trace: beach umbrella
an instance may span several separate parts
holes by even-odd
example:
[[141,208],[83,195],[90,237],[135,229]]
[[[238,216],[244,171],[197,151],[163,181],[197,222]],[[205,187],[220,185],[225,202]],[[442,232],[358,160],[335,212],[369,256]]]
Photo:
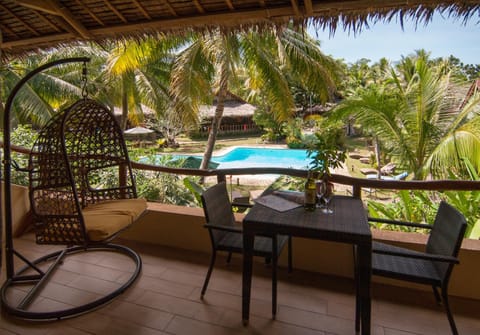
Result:
[[144,127],[138,126],[137,127],[131,128],[127,130],[124,131],[124,135],[125,134],[127,138],[133,138],[138,139],[151,137],[150,136],[155,132],[152,130]]
[[127,130],[124,131],[125,134],[134,135],[144,135],[153,133],[154,131],[145,127],[137,126],[138,127],[131,128]]

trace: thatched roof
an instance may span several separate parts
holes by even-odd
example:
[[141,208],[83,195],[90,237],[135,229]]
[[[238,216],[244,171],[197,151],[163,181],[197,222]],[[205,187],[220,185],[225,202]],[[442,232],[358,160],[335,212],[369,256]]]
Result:
[[[256,107],[248,103],[243,99],[239,96],[231,92],[228,92],[225,99],[224,104],[223,118],[252,117],[256,109]],[[217,106],[217,102],[215,98],[212,105],[200,105],[199,110],[200,118],[205,120],[206,119],[211,119],[214,117]]]
[[227,29],[283,24],[291,19],[304,24],[308,18],[312,18],[318,27],[333,30],[338,27],[356,30],[368,23],[385,20],[412,18],[421,22],[429,22],[435,9],[446,15],[467,19],[474,17],[478,20],[480,9],[480,1],[466,1],[367,0],[226,0],[72,0],[0,0],[0,46],[3,56],[16,55],[40,48],[50,47],[82,40],[102,41],[108,39],[133,36],[140,37],[146,33],[186,31],[186,29],[205,30],[220,27]]
[[[238,117],[252,117],[256,109],[256,107],[248,103],[239,101],[230,100],[225,102],[225,104],[223,113],[223,117],[229,117],[233,118]],[[211,105],[203,105],[199,107],[200,117],[203,119],[210,119],[214,117],[216,108],[216,104]]]

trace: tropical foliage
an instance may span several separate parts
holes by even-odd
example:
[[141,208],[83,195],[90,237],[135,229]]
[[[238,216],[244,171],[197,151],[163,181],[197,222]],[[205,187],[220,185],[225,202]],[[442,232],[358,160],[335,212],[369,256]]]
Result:
[[307,154],[311,161],[309,167],[311,170],[319,172],[322,175],[330,175],[330,169],[341,167],[346,159],[345,137],[342,125],[338,123],[329,122],[325,120],[317,132],[315,132],[315,138],[308,146]]
[[[25,186],[28,186],[28,176],[26,172],[20,170],[28,168],[28,157],[23,154],[19,154],[13,151],[11,154],[12,163],[11,178],[12,183]],[[11,142],[16,145],[26,148],[31,148],[36,140],[37,135],[30,125],[18,125],[11,133]],[[3,139],[3,132],[0,132],[0,135]],[[3,172],[3,161],[1,167]]]
[[[477,205],[480,200],[480,191],[476,190],[466,191],[447,191],[443,192],[413,191],[402,190],[398,192],[397,196],[393,202],[387,204],[374,201],[368,201],[369,216],[374,217],[380,217],[403,221],[427,223],[432,224],[436,214],[440,200],[444,200],[456,208],[465,215],[467,222],[467,229],[465,233],[466,237],[474,239],[480,238],[480,206]],[[465,169],[473,181],[480,181],[480,177],[471,163],[466,158],[463,162]],[[400,229],[396,226],[381,224],[374,224],[374,226],[380,229]],[[405,231],[415,231],[418,229],[406,227],[400,227]],[[458,177],[451,173],[451,179],[457,179]]]
[[[281,29],[277,30],[266,30],[260,34],[254,30],[228,34],[216,30],[208,34],[192,36],[191,42],[177,57],[172,70],[171,92],[174,99],[175,110],[181,115],[185,123],[195,122],[200,104],[216,102],[216,108],[201,168],[206,168],[211,158],[216,138],[223,114],[225,98],[230,89],[237,87],[240,79],[248,78],[246,85],[252,93],[250,100],[258,101],[260,106],[268,106],[263,110],[273,114],[277,120],[287,120],[294,111],[294,99],[289,83],[294,82],[310,87],[325,101],[332,93],[338,74],[338,68],[334,60],[322,54],[316,41],[298,31],[291,29]],[[242,78],[238,77],[237,73],[243,74]]]
[[[67,64],[61,67],[53,68],[49,70],[38,74],[23,86],[17,94],[12,106],[10,122],[14,128],[17,124],[24,124],[29,123],[35,126],[39,126],[43,125],[50,119],[53,114],[55,109],[60,108],[71,102],[77,97],[81,96],[81,89],[80,85],[81,75],[81,67]],[[55,59],[54,54],[50,53],[42,53],[29,57],[24,60],[15,60],[6,64],[0,62],[0,106],[2,114],[1,119],[3,125],[3,108],[8,96],[18,82],[28,73],[39,66],[49,62]],[[76,82],[70,79],[76,76]]]
[[446,63],[433,64],[426,53],[419,51],[416,56],[404,58],[396,67],[385,67],[383,82],[359,87],[336,108],[336,117],[341,118],[354,117],[367,133],[374,134],[394,159],[412,173],[414,179],[422,179],[431,174],[436,177],[447,177],[444,172],[450,169],[455,169],[457,173],[461,173],[463,168],[461,162],[461,158],[468,158],[477,170],[480,168],[480,132],[478,110],[479,96],[475,96],[463,109],[458,110],[459,101],[450,98],[451,72]]
[[[323,103],[335,94],[345,98],[335,112],[336,119],[354,118],[366,134],[376,135],[383,151],[419,179],[429,177],[479,180],[480,160],[480,123],[478,107],[480,98],[477,94],[459,110],[459,100],[451,98],[458,79],[471,79],[478,75],[478,66],[466,66],[454,58],[432,60],[427,53],[421,50],[393,65],[384,59],[370,66],[367,59],[348,66],[322,54],[318,43],[300,32],[289,28],[261,33],[254,31],[226,34],[215,31],[204,35],[162,36],[136,41],[125,41],[120,44],[105,44],[102,48],[87,44],[74,48],[63,48],[0,64],[0,113],[11,88],[27,73],[40,65],[59,58],[89,55],[87,91],[89,95],[111,107],[121,107],[123,127],[128,122],[133,125],[143,121],[147,109],[154,111],[154,121],[150,124],[162,133],[169,143],[174,143],[176,134],[197,125],[199,104],[216,102],[217,109],[213,130],[220,124],[223,112],[223,101],[229,91],[239,94],[259,107],[255,120],[267,130],[269,140],[286,139],[290,146],[301,147],[311,145],[312,168],[322,170],[337,166],[346,158],[338,155],[341,150],[340,128],[321,123],[310,129],[311,135],[305,135],[305,123],[294,115],[295,110],[305,110],[314,103]],[[35,131],[21,124],[32,124],[34,129],[43,125],[56,110],[66,107],[82,95],[82,67],[76,63],[53,68],[32,79],[19,93],[14,105],[12,143],[28,147],[32,146]],[[470,221],[467,234],[477,238],[480,234],[478,201],[480,195],[477,191],[432,193],[401,191],[394,203],[386,205],[370,202],[369,208],[372,215],[382,215],[406,220],[431,222],[439,199],[446,199],[462,211]],[[177,175],[137,171],[138,193],[151,200],[187,205],[198,202],[188,189],[192,187]],[[205,157],[208,162],[216,136],[212,131]],[[13,172],[15,183],[26,184],[26,174]],[[14,155],[20,167],[27,165],[23,157]],[[107,183],[116,176],[104,175],[101,181]],[[342,69],[347,74],[340,83]],[[140,151],[132,156],[145,155]]]
[[[159,35],[154,38],[150,37],[140,41],[130,40],[112,45],[106,58],[106,64],[100,76],[105,84],[102,94],[110,106],[121,106],[122,114],[122,128],[125,129],[128,121],[134,126],[144,121],[145,108],[149,108],[156,113],[157,119],[167,120],[169,115],[168,110],[170,104],[169,89],[170,72],[175,50],[183,44],[184,38],[172,36]],[[164,122],[163,130],[169,130],[169,122]]]

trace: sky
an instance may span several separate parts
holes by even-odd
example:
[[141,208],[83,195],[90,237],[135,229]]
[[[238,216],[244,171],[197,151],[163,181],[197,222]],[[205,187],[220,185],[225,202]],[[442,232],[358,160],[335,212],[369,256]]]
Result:
[[414,54],[415,50],[424,49],[430,53],[431,58],[455,56],[465,64],[480,64],[480,22],[478,18],[470,19],[465,26],[461,20],[446,19],[435,13],[434,19],[425,26],[422,22],[416,29],[412,20],[406,21],[403,32],[399,23],[393,20],[389,24],[379,23],[363,29],[356,37],[353,33],[344,32],[342,29],[338,29],[333,37],[329,36],[329,32],[319,31],[309,28],[310,35],[318,39],[321,44],[321,50],[326,54],[338,58],[343,59],[348,63],[353,63],[362,58],[370,59],[373,63],[384,57],[393,62],[400,60],[404,56]]

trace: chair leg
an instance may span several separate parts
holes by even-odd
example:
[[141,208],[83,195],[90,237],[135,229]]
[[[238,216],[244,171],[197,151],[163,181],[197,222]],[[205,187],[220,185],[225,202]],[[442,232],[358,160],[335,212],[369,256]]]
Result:
[[272,236],[272,318],[274,319],[276,318],[277,306],[277,235]]
[[227,258],[226,262],[228,263],[226,264],[230,264],[232,255],[232,252],[229,252]]
[[291,273],[293,271],[293,267],[292,265],[293,261],[292,260],[292,237],[290,236],[288,236],[288,273]]
[[438,291],[438,290],[437,286],[432,285],[432,287],[435,298],[437,305],[442,305],[442,299]]
[[356,249],[355,244],[352,249],[353,253],[354,269],[354,273],[355,291],[356,295],[355,304],[355,329],[358,334],[360,331],[360,312],[361,306],[359,296],[359,292],[360,286],[359,288],[358,271],[357,264]]
[[448,293],[446,287],[442,287],[442,293],[443,303],[445,310],[447,314],[448,319],[451,329],[453,335],[458,335],[458,331],[454,320],[453,315],[450,308],[448,297]]
[[216,259],[216,250],[213,250],[212,252],[212,256],[211,256],[209,268],[202,288],[201,295],[201,299],[203,299],[203,297],[207,289],[207,288],[210,278]]

